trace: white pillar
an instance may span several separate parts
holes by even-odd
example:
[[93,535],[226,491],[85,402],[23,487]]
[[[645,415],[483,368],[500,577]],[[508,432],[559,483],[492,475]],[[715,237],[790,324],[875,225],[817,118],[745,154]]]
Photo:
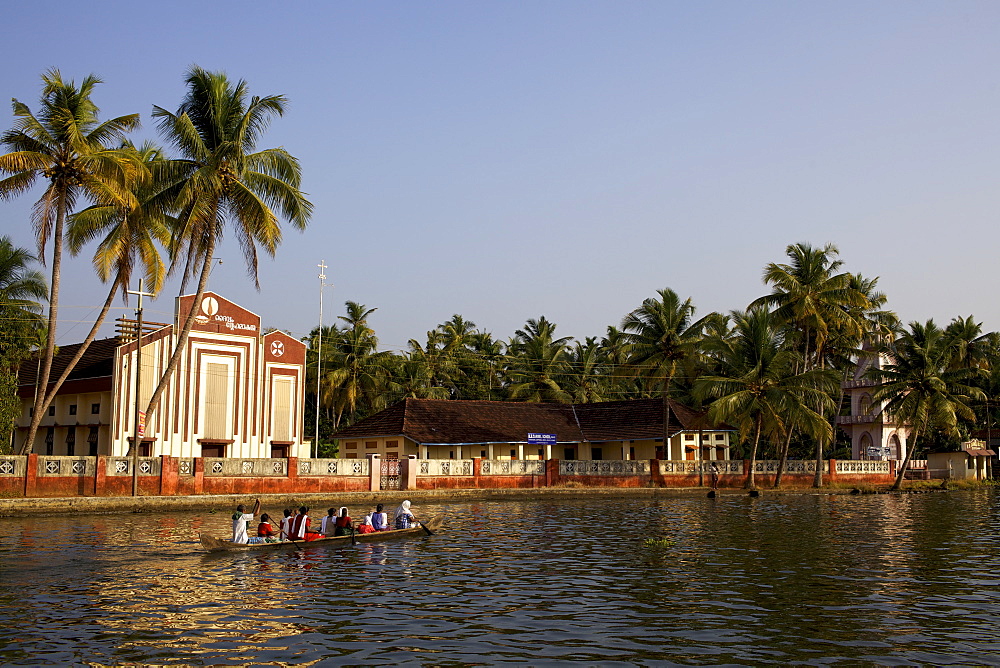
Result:
[[463,457],[463,446],[459,445],[457,447],[457,459],[461,460]]
[[423,459],[428,459],[428,446],[421,444],[420,447],[420,457]]
[[518,444],[517,449],[517,457],[520,461],[524,459],[524,444]]
[[494,444],[490,443],[492,444],[488,444],[487,454],[489,459],[492,460],[494,459]]
[[553,446],[547,443],[544,447],[544,458],[547,460],[552,459],[552,450]]

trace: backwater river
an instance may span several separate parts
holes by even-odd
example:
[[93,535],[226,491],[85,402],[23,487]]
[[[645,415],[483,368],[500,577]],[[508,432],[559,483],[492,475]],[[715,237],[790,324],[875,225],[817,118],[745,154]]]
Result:
[[712,501],[701,495],[617,500],[609,498],[413,504],[417,517],[445,513],[447,520],[439,535],[379,544],[256,553],[205,554],[195,541],[198,530],[224,535],[231,531],[230,513],[6,518],[0,523],[0,663],[8,665],[124,664],[417,665],[550,665],[580,662],[590,665],[780,664],[1000,665],[1000,575],[1000,492],[981,490],[896,496],[726,495]]

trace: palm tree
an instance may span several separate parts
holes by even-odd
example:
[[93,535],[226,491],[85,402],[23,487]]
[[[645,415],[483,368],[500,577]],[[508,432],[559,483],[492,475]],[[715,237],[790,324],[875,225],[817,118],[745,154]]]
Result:
[[814,407],[830,405],[829,392],[836,390],[837,380],[834,373],[824,370],[799,371],[799,355],[786,345],[786,336],[779,320],[763,307],[755,307],[744,313],[732,312],[733,333],[725,338],[714,338],[706,343],[718,367],[716,374],[699,377],[695,383],[695,395],[702,399],[713,399],[707,414],[708,423],[728,423],[738,428],[741,440],[751,438],[750,467],[744,486],[749,489],[755,488],[754,466],[761,438],[780,439],[793,423],[806,433],[819,438],[829,438],[832,427]]
[[38,260],[26,249],[15,247],[9,236],[1,236],[0,241],[0,335],[2,343],[0,349],[5,358],[16,353],[16,357],[26,357],[24,351],[31,350],[30,332],[42,326],[40,302],[47,297],[48,291],[43,274],[30,266]]
[[568,347],[571,337],[554,338],[556,325],[542,316],[538,319],[529,319],[524,329],[518,329],[508,348],[510,355],[510,370],[511,380],[508,390],[509,399],[520,401],[568,403],[572,401],[572,395],[561,387],[558,379],[566,372]]
[[0,240],[0,452],[8,452],[14,420],[21,411],[21,404],[17,393],[19,364],[30,356],[35,332],[40,331],[43,325],[40,315],[43,307],[38,303],[48,295],[44,277],[40,272],[30,267],[36,260],[28,250],[15,247],[9,237],[3,236]]
[[300,189],[301,171],[298,161],[282,148],[256,150],[256,145],[273,117],[283,115],[287,99],[279,95],[251,97],[245,81],[232,82],[225,73],[207,71],[194,65],[185,77],[188,91],[176,113],[154,106],[153,115],[164,138],[180,152],[181,157],[175,161],[175,186],[163,193],[179,216],[173,247],[173,267],[184,265],[183,281],[198,274],[198,282],[194,300],[177,339],[176,347],[158,384],[152,393],[146,413],[151,416],[182,355],[209,277],[212,258],[226,223],[230,223],[243,251],[250,276],[258,288],[258,248],[273,257],[281,238],[281,228],[274,208],[297,229],[305,229],[313,207]]
[[689,358],[696,356],[703,340],[702,331],[707,319],[694,320],[695,308],[690,298],[682,301],[672,289],[665,288],[658,291],[659,299],[649,298],[624,318],[621,327],[626,333],[629,354],[628,366],[634,374],[645,379],[648,387],[659,387],[663,405],[663,441],[665,448],[669,443],[669,421],[670,414],[669,397],[674,376]]
[[603,349],[595,337],[587,337],[584,342],[577,341],[570,351],[568,358],[568,368],[564,382],[565,388],[572,396],[574,403],[591,403],[605,401],[608,397],[608,392],[611,388],[608,382],[610,378],[605,360],[603,356]]
[[985,393],[967,383],[983,373],[980,369],[958,366],[953,363],[957,353],[946,331],[939,328],[931,319],[924,324],[914,322],[891,344],[883,349],[891,361],[880,368],[871,368],[866,375],[880,384],[872,392],[873,403],[882,407],[880,412],[891,414],[894,420],[910,425],[913,431],[904,459],[897,472],[893,490],[900,488],[919,437],[936,428],[950,435],[956,433],[959,418],[974,419],[974,413],[969,405],[970,399],[982,399]]
[[965,318],[959,317],[954,318],[945,329],[945,337],[948,343],[953,349],[952,364],[953,368],[976,368],[988,371],[994,366],[1000,346],[1000,334],[993,332],[983,333],[982,324],[976,322],[972,315]]
[[[38,116],[34,115],[28,106],[15,99],[12,104],[16,119],[13,128],[0,136],[0,143],[12,151],[0,157],[0,171],[11,175],[0,181],[0,198],[9,198],[26,191],[39,179],[48,184],[31,212],[38,245],[38,256],[44,261],[46,245],[51,237],[53,246],[48,303],[48,330],[39,378],[41,388],[47,388],[55,350],[64,230],[67,218],[81,197],[107,201],[133,202],[124,184],[133,167],[122,152],[108,147],[122,140],[127,132],[139,126],[139,114],[133,114],[99,122],[99,110],[91,96],[100,79],[90,74],[77,86],[74,81],[64,81],[58,69],[51,69],[42,76],[43,86]],[[22,453],[30,450],[47,405],[44,391],[38,394],[27,438],[21,449]]]
[[144,167],[143,171],[128,180],[135,205],[129,206],[117,201],[104,204],[96,204],[71,216],[67,230],[67,245],[72,254],[76,255],[92,240],[101,238],[93,258],[93,264],[100,281],[111,284],[106,299],[89,333],[49,390],[43,406],[50,403],[97,335],[119,291],[127,303],[127,288],[136,265],[141,263],[147,289],[155,294],[161,290],[165,275],[165,268],[159,249],[169,246],[170,232],[165,213],[149,205],[150,200],[160,185],[159,176],[165,163],[158,148],[146,142],[139,150],[126,141],[121,150],[125,153],[134,153],[133,159]]
[[327,402],[334,408],[334,427],[338,427],[342,417],[347,413],[352,424],[355,420],[359,410],[377,410],[385,406],[387,395],[399,392],[399,386],[392,381],[393,355],[387,351],[378,352],[378,339],[366,318],[376,310],[349,300],[346,304],[347,314],[338,318],[347,324],[338,334],[332,346],[332,357],[327,364],[322,383]]
[[[786,247],[786,254],[790,260],[788,264],[770,263],[765,267],[763,281],[773,286],[772,293],[753,301],[751,307],[766,305],[773,308],[776,316],[797,332],[802,352],[803,370],[823,368],[824,348],[834,330],[859,339],[863,333],[862,324],[851,317],[851,309],[871,307],[864,294],[852,286],[852,275],[847,272],[840,272],[843,262],[837,258],[839,251],[832,243],[816,249],[806,243],[797,243]],[[815,487],[822,486],[822,464],[824,441],[817,441]]]

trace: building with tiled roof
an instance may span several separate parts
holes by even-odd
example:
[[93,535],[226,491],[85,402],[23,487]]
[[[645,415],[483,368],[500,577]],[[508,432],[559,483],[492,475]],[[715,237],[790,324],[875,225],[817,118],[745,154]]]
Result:
[[[654,399],[578,404],[571,404],[415,399],[409,398],[334,434],[340,445],[340,458],[363,458],[374,453],[388,459],[412,456],[429,459],[458,459],[476,457],[491,459],[728,459],[732,429],[724,425],[708,426],[703,415],[675,402],[670,402],[669,444],[665,448],[662,440],[664,412],[662,400]],[[539,435],[554,435],[554,443],[537,443]]]

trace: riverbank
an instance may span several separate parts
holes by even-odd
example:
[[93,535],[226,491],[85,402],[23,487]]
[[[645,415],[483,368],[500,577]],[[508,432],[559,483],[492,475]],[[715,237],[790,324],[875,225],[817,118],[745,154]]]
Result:
[[[198,511],[231,512],[238,503],[252,503],[255,498],[260,498],[264,512],[273,513],[287,507],[309,506],[317,516],[328,507],[368,508],[380,503],[390,506],[409,498],[416,506],[423,502],[560,499],[583,498],[660,498],[702,496],[710,493],[708,488],[693,487],[675,488],[548,487],[535,489],[452,489],[312,494],[213,495],[179,496],[24,498],[0,498],[0,517],[32,515],[147,513]],[[890,493],[889,487],[845,487],[757,489],[759,496],[790,495],[834,495]],[[898,493],[945,491],[936,480],[934,485],[911,483]],[[716,496],[748,496],[747,490],[728,488],[717,490]]]

